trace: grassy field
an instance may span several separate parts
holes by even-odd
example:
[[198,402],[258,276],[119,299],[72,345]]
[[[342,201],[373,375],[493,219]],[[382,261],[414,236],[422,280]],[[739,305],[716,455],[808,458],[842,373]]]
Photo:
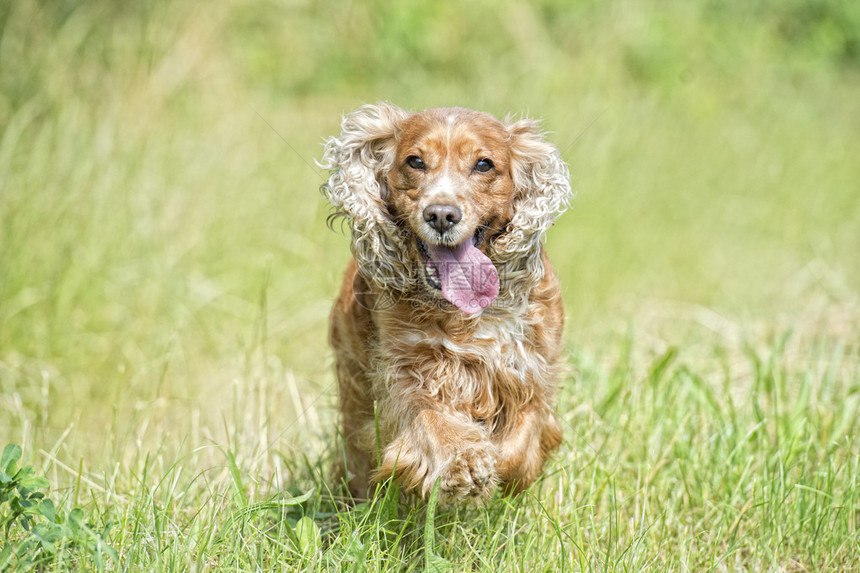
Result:
[[[0,570],[315,571],[461,570],[466,571],[856,571],[860,560],[860,72],[860,4],[833,0],[691,1],[671,6],[657,1],[416,3],[233,0],[205,5],[183,0],[139,2],[57,0],[0,4],[0,443],[12,443],[0,461]],[[452,104],[539,118],[570,165],[577,198],[547,240],[564,288],[570,368],[558,402],[566,439],[542,480],[518,499],[494,498],[484,507],[444,508],[385,496],[348,510],[328,474],[337,452],[334,380],[326,317],[348,254],[348,239],[324,225],[328,208],[317,191],[322,137],[336,133],[343,112],[382,99],[413,109]]]

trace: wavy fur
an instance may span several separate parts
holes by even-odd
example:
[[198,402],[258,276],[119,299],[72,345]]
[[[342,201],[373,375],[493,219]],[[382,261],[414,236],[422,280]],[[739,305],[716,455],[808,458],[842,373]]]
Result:
[[[564,319],[559,287],[542,245],[544,234],[569,204],[571,196],[567,168],[556,148],[546,141],[536,122],[529,120],[502,123],[485,114],[459,108],[432,109],[414,115],[388,103],[362,107],[343,119],[340,136],[327,139],[321,164],[331,175],[320,189],[335,209],[329,221],[343,217],[351,228],[353,257],[332,314],[331,342],[335,352],[350,491],[358,498],[366,495],[368,482],[394,476],[408,489],[425,496],[438,478],[443,502],[485,497],[496,483],[509,492],[521,491],[537,478],[547,457],[561,440],[553,408],[556,381],[561,370],[561,335]],[[421,215],[430,198],[437,197],[462,211],[462,219],[449,234],[458,233],[458,241],[472,240],[494,264],[501,279],[499,296],[492,305],[470,316],[448,304],[427,281],[420,244],[437,240]],[[492,159],[492,172],[486,175],[468,169],[479,158]],[[405,160],[423,153],[427,166],[417,171]]]

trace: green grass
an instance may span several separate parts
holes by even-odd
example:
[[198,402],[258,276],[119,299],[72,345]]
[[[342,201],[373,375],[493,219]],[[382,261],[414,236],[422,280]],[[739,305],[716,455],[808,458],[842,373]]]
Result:
[[[183,0],[159,0],[129,7],[98,1],[6,2],[0,9],[0,443],[17,442],[57,513],[32,517],[63,535],[34,555],[53,569],[206,570],[341,570],[634,571],[836,571],[856,569],[860,556],[860,455],[856,422],[860,400],[860,137],[860,10],[850,3],[825,0],[690,2],[669,9],[660,2],[506,2],[469,4],[280,3],[233,0],[204,8]],[[337,132],[342,112],[379,99],[412,108],[451,104],[539,117],[570,164],[577,198],[547,240],[564,288],[570,368],[558,403],[566,440],[539,483],[516,499],[493,498],[485,507],[436,508],[383,496],[348,510],[328,477],[337,450],[334,381],[326,338],[327,316],[348,251],[348,239],[327,229],[316,168],[323,137]],[[18,521],[0,532],[0,550],[34,542]],[[13,505],[0,499],[0,528]]]

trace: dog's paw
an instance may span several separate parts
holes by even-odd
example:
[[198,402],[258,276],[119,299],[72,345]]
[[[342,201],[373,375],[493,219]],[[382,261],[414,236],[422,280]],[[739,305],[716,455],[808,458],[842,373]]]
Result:
[[499,453],[496,445],[489,440],[481,427],[460,417],[424,409],[416,417],[412,425],[405,430],[385,448],[380,465],[374,473],[374,480],[379,482],[393,476],[407,491],[411,491],[427,499],[438,481],[440,503],[450,503],[470,499],[486,499],[497,482],[497,460]]
[[443,452],[415,450],[399,442],[389,446],[381,464],[375,475],[376,481],[382,481],[388,477],[393,476],[408,490],[415,492],[426,500],[429,496],[439,480],[439,502],[445,504],[471,499],[486,499],[496,484],[496,448],[489,442],[468,443]]
[[489,443],[469,445],[453,452],[447,462],[442,464],[431,483],[424,485],[432,491],[437,478],[440,482],[439,489],[439,502],[444,503],[451,503],[468,499],[484,499],[488,497],[496,481],[495,473],[496,455],[495,448]]

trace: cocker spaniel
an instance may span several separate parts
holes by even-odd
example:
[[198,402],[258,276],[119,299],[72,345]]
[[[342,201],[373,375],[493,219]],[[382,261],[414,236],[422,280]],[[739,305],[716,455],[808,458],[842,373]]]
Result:
[[501,122],[487,114],[462,108],[436,108],[413,114],[389,104],[366,105],[343,119],[341,135],[327,139],[321,166],[331,174],[320,190],[352,228],[352,257],[331,315],[330,341],[335,352],[348,488],[357,499],[366,498],[368,485],[392,476],[406,489],[426,497],[439,480],[439,500],[448,503],[470,498],[486,498],[497,484],[507,493],[521,492],[537,478],[546,459],[562,440],[553,405],[561,365],[563,308],[558,284],[541,239],[571,199],[568,170],[556,147],[546,141],[534,121]]

